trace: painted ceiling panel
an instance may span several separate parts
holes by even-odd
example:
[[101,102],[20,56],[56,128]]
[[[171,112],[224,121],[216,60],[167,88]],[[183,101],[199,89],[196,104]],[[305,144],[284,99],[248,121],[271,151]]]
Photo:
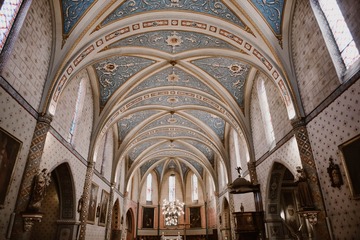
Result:
[[173,10],[177,11],[182,10],[206,14],[221,18],[230,22],[236,24],[242,28],[245,28],[245,25],[240,18],[237,17],[222,1],[216,0],[211,1],[207,0],[196,0],[198,1],[190,0],[146,0],[148,1],[142,0],[136,1],[132,0],[128,0],[123,3],[118,7],[109,15],[106,18],[101,25],[106,25],[111,23],[117,20],[130,16],[134,14],[147,12],[151,11],[168,10]]
[[135,35],[121,40],[110,45],[110,47],[122,47],[133,46],[153,48],[159,50],[167,52],[173,54],[182,52],[194,49],[205,48],[223,48],[233,50],[237,50],[237,48],[226,42],[220,39],[207,35],[199,33],[194,32],[178,31],[160,31],[156,32],[152,32],[140,34]]
[[194,110],[187,110],[185,112],[190,114],[197,118],[203,122],[207,125],[218,135],[221,140],[225,139],[224,138],[225,121],[221,118],[215,115],[204,111]]
[[202,132],[204,133],[201,128],[187,119],[182,117],[177,114],[172,114],[174,115],[168,114],[166,114],[166,115],[156,120],[151,123],[147,124],[147,126],[140,132],[144,132],[150,129],[161,126],[163,127],[167,125],[170,126],[182,126],[194,129],[197,131]]
[[281,27],[282,25],[283,13],[285,2],[287,0],[250,0],[250,1],[256,8],[269,25],[275,34],[276,35],[281,35],[282,31]]
[[159,158],[154,158],[154,159],[147,161],[144,163],[143,164],[140,168],[141,177],[144,177],[144,175],[149,168],[154,164],[160,160]]
[[164,162],[163,162],[159,164],[155,167],[155,168],[159,175],[160,177],[161,175],[161,174],[164,168]]
[[92,4],[96,0],[84,0],[80,1],[68,0],[62,0],[61,2],[63,18],[64,23],[63,24],[63,34],[68,35],[77,23]]
[[148,78],[132,90],[129,95],[131,95],[144,90],[164,86],[180,86],[192,88],[200,90],[210,94],[214,96],[219,96],[206,85],[195,77],[176,67],[171,67],[166,69],[165,69],[154,75]]
[[250,65],[244,63],[230,58],[223,58],[206,58],[192,61],[192,63],[200,68],[206,72],[221,83],[231,94],[236,100],[240,107],[243,107],[244,95],[244,86],[250,69]]
[[186,173],[188,169],[188,166],[182,162],[180,162],[180,164],[183,176],[185,176]]
[[100,87],[100,100],[101,106],[104,106],[113,93],[125,82],[135,74],[154,63],[155,61],[139,57],[125,56],[114,56],[116,57],[109,58],[93,65],[95,69],[97,74]]
[[146,141],[141,144],[136,146],[130,150],[128,156],[129,156],[131,161],[134,161],[139,155],[152,146],[158,143],[158,139],[151,139],[147,141]]
[[185,141],[189,143],[196,148],[204,154],[211,164],[212,165],[214,165],[214,154],[213,150],[204,144],[201,144],[200,142],[192,140]]
[[[151,129],[151,137],[155,137],[176,138],[181,138],[187,137],[192,138],[196,138],[202,141],[203,141],[207,140],[202,136],[197,133],[196,132],[189,129],[185,129],[169,127],[165,127],[152,131]],[[148,130],[145,134],[139,137],[139,141],[149,137],[149,134],[146,133],[150,132]]]
[[203,168],[201,164],[194,160],[186,157],[184,158],[182,158],[191,164],[199,173],[202,177],[203,173]]
[[134,105],[130,108],[140,107],[138,106],[156,105],[160,105],[170,107],[174,107],[188,105],[195,105],[212,108],[212,106],[211,105],[204,102],[195,98],[186,96],[180,96],[174,95],[172,96],[158,96],[145,99],[147,100],[142,101],[137,104]]
[[126,117],[121,119],[118,123],[118,127],[120,140],[123,140],[126,136],[132,129],[138,125],[143,121],[147,119],[151,116],[159,112],[160,111],[151,110],[147,110],[149,111],[143,111],[137,112]]

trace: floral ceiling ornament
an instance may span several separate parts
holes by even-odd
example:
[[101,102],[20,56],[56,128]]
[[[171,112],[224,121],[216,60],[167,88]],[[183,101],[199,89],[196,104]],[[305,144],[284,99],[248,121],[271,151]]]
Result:
[[167,78],[168,82],[178,82],[180,79],[179,75],[175,74],[177,73],[171,72],[173,73],[169,74]]
[[168,45],[173,47],[173,48],[177,46],[180,46],[181,45],[183,41],[181,36],[177,35],[177,33],[175,32],[173,32],[172,35],[168,36],[166,41]]

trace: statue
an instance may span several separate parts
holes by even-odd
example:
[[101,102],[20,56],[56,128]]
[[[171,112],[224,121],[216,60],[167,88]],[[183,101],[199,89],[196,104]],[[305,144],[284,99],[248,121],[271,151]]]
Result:
[[35,174],[34,181],[33,190],[31,196],[28,207],[28,210],[32,212],[39,212],[41,207],[41,203],[45,195],[45,191],[47,186],[50,184],[51,180],[51,173],[48,172],[47,169],[43,169],[43,170],[36,175]]
[[296,167],[297,171],[296,178],[298,180],[296,180],[298,191],[300,203],[301,208],[306,209],[313,209],[314,207],[314,205],[311,194],[308,184],[307,180],[307,176],[305,172],[300,166]]

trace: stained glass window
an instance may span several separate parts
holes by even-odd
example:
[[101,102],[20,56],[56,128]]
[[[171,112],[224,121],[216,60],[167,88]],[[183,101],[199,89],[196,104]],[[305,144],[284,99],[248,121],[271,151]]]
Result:
[[75,139],[74,137],[77,126],[78,126],[81,115],[83,109],[85,98],[85,79],[82,79],[80,83],[77,95],[76,106],[75,104],[75,109],[72,121],[69,132],[69,139],[71,144],[74,144]]
[[192,176],[192,200],[194,201],[198,201],[198,179],[196,175],[194,173]]
[[151,172],[149,175],[148,173],[147,180],[146,196],[146,201],[152,201],[152,177]]
[[240,147],[238,135],[236,131],[233,129],[232,128],[233,134],[233,138],[235,151],[236,165],[238,167],[242,167],[241,165],[240,152],[239,145]]
[[347,69],[360,57],[358,48],[355,43],[348,27],[337,3],[336,0],[319,0],[320,6],[326,18],[334,37],[342,58]]
[[171,175],[169,178],[169,202],[171,202],[175,201],[175,175]]
[[273,126],[270,113],[265,86],[265,82],[263,78],[260,78],[258,82],[257,87],[258,94],[260,105],[260,110],[262,117],[265,129],[265,136],[268,143],[270,149],[271,149],[276,146],[275,145],[275,138]]
[[12,26],[19,10],[22,2],[22,0],[5,0],[2,5],[0,11],[0,53],[1,53]]

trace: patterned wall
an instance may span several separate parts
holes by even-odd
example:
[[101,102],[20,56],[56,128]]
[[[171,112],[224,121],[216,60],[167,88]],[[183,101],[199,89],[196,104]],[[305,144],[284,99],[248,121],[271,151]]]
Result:
[[297,1],[293,19],[294,19],[292,27],[292,44],[294,65],[298,83],[300,87],[300,93],[302,101],[306,114],[308,114],[326,98],[340,83],[337,77],[335,69],[326,46],[321,32],[310,5],[309,1]]
[[48,0],[40,0],[38,1],[33,1],[28,12],[20,33],[14,45],[14,49],[5,65],[1,74],[25,99],[33,108],[37,109],[39,106],[40,100],[42,96],[42,91],[46,78],[49,65],[52,42],[52,26],[50,4]]
[[0,87],[0,104],[1,108],[0,121],[0,127],[6,130],[11,134],[22,142],[22,146],[17,159],[14,169],[14,173],[11,180],[8,193],[5,199],[5,205],[4,209],[0,209],[0,239],[5,239],[6,230],[10,219],[10,214],[14,211],[16,200],[27,158],[36,123],[36,120],[9,95],[4,89]]
[[[344,165],[338,153],[338,146],[343,143],[352,138],[360,133],[360,82],[359,80],[332,103],[314,119],[309,123],[307,127],[319,176],[319,180],[326,205],[326,209],[333,228],[335,239],[356,239],[360,234],[359,228],[360,224],[359,211],[360,213],[360,205],[359,201],[351,199],[349,184],[345,175]],[[331,155],[335,163],[339,164],[342,175],[345,184],[340,189],[331,187],[330,179],[326,169],[329,167],[329,159]]]

